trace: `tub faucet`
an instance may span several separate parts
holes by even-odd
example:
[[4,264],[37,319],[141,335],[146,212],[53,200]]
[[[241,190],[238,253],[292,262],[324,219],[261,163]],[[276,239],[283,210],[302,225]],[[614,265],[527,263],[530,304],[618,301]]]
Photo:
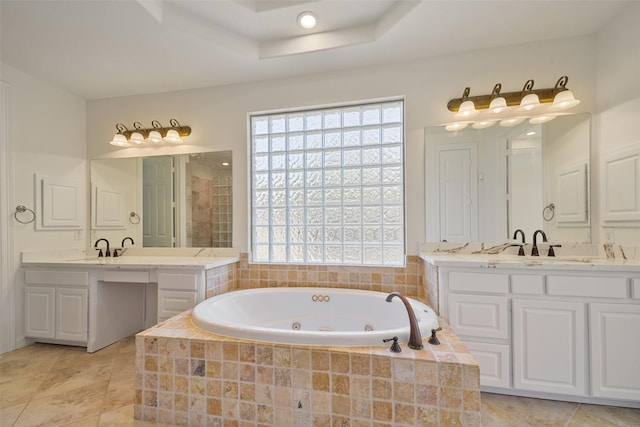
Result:
[[98,248],[98,245],[100,241],[102,241],[106,242],[106,250],[104,254],[104,256],[109,257],[111,256],[110,247],[109,241],[105,238],[100,238],[95,242],[94,247],[97,250],[99,250],[98,257],[103,257],[103,255],[102,248]]
[[533,244],[531,254],[533,256],[539,256],[539,253],[537,245],[537,235],[540,233],[542,236],[543,242],[548,242],[547,237],[544,231],[539,229],[534,232],[533,237]]
[[410,336],[409,340],[408,347],[415,350],[419,350],[423,349],[422,339],[420,331],[416,317],[412,307],[409,301],[402,295],[398,292],[394,292],[389,294],[386,298],[386,302],[391,302],[394,297],[400,298],[404,304],[407,311],[409,317],[410,329]]

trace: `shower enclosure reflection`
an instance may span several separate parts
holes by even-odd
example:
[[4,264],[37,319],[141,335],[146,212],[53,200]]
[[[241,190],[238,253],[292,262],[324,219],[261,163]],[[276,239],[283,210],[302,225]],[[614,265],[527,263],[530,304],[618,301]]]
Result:
[[[223,151],[165,156],[151,156],[142,158],[100,159],[91,161],[91,196],[92,238],[99,236],[118,242],[125,236],[132,236],[145,247],[232,247],[232,151]],[[130,217],[131,213],[135,213],[137,217]]]

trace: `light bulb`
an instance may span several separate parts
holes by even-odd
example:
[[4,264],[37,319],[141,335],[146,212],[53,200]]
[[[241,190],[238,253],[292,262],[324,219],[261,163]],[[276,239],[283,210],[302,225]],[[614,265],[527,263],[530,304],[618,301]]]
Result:
[[128,147],[131,145],[130,144],[127,140],[125,135],[118,133],[116,133],[110,143],[110,144],[115,146],[122,147]]
[[557,115],[542,115],[531,118],[528,123],[535,124],[539,124],[551,121],[557,117]]
[[475,107],[473,101],[469,100],[462,102],[457,113],[453,114],[456,119],[463,119],[470,118],[476,116],[479,112]]
[[460,122],[454,122],[456,123],[447,124],[444,128],[448,131],[455,131],[463,129],[468,126],[468,123]]
[[298,15],[297,20],[299,26],[307,30],[315,28],[317,24],[317,16],[313,12],[305,11]]
[[554,111],[559,111],[567,109],[577,105],[581,102],[575,98],[571,90],[565,90],[560,92],[555,95],[554,100],[552,104],[549,108],[549,110]]
[[494,120],[490,121],[481,121],[473,123],[472,127],[475,129],[483,129],[488,128],[494,125],[497,122]]
[[504,111],[508,108],[505,97],[498,97],[496,98],[495,98],[490,102],[489,109],[492,113],[497,114],[498,114]]
[[517,117],[509,119],[505,119],[500,122],[500,126],[507,127],[509,127],[514,126],[523,122],[525,118],[523,117]]
[[174,129],[169,129],[164,139],[164,141],[165,141],[169,143],[182,143],[183,141],[178,132]]
[[162,138],[161,134],[158,131],[154,130],[150,131],[146,140],[147,142],[155,144],[162,142]]
[[539,98],[537,94],[531,93],[521,99],[520,107],[518,107],[517,111],[532,111],[540,106]]
[[134,132],[131,134],[130,141],[130,142],[135,144],[138,145],[144,144],[145,140],[143,135],[139,132]]

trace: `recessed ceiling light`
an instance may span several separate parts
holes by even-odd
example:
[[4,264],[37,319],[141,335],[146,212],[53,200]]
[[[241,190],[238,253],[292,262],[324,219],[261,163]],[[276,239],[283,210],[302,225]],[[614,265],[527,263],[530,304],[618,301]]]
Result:
[[531,136],[535,135],[535,132],[533,131],[529,131],[531,132],[527,132],[526,135],[527,136]]
[[306,11],[299,14],[297,18],[297,22],[299,26],[305,29],[312,29],[316,27],[317,21],[317,16],[314,12]]
[[222,162],[222,166],[229,166],[230,165],[229,162]]

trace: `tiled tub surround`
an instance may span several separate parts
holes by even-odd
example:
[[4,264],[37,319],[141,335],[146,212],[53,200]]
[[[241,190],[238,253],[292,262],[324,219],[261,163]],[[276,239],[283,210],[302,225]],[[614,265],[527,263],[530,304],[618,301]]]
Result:
[[299,287],[336,287],[387,292],[392,292],[396,291],[408,296],[422,296],[420,270],[419,266],[422,262],[418,256],[407,256],[407,267],[332,266],[277,264],[249,264],[247,253],[240,253],[238,289],[246,289],[270,287]]
[[396,426],[480,426],[479,367],[463,344],[446,324],[442,323],[441,346],[432,346],[425,341],[425,350],[412,351],[402,342],[403,353],[390,353],[387,346],[373,347],[318,347],[283,345],[234,339],[205,332],[192,325],[190,310],[141,333],[136,336],[136,388],[134,412],[136,419],[189,426],[365,426],[369,427]]

